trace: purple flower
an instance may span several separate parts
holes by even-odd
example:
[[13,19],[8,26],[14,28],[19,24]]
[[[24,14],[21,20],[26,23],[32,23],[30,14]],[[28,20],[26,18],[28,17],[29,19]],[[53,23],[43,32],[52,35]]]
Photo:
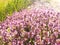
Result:
[[8,16],[6,20],[0,24],[0,35],[2,36],[3,40],[3,41],[10,42],[11,40],[12,44],[13,45],[26,45],[24,44],[29,45],[33,45],[31,44],[37,45],[44,44],[42,45],[48,44],[52,44],[53,45],[54,44],[55,45],[56,43],[57,38],[59,37],[58,34],[60,35],[59,31],[60,33],[60,13],[55,11],[55,10],[44,7],[41,8],[32,8],[28,10],[29,9],[25,9],[19,12],[15,12],[11,15],[13,16]]

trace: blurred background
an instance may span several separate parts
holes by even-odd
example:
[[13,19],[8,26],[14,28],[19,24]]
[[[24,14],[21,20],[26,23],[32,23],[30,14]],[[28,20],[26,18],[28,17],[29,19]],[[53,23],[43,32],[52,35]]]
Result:
[[[49,6],[53,8],[55,8],[55,10],[60,11],[60,0],[0,0],[0,21],[1,21],[5,20],[7,15],[11,15],[13,12],[18,11],[19,11],[30,6],[35,3],[38,5],[42,4],[41,5]],[[37,7],[37,6],[36,5],[36,7]]]
[[31,4],[30,0],[0,0],[0,21],[4,21],[2,20],[6,19],[6,15],[11,15],[13,12],[18,11],[22,9],[27,7],[27,6]]

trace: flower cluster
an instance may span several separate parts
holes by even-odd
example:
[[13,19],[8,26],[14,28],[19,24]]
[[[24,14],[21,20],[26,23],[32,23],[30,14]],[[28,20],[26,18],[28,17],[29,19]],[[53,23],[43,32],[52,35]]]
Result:
[[2,40],[6,42],[4,43],[8,43],[8,45],[10,44],[11,45],[60,45],[60,38],[59,40],[60,36],[60,13],[53,10],[54,9],[44,8],[34,8],[30,9],[29,10],[27,9],[21,10],[23,11],[13,13],[13,15],[12,16],[8,16],[6,20],[3,22],[2,23],[1,25],[0,23],[0,38],[4,39]]

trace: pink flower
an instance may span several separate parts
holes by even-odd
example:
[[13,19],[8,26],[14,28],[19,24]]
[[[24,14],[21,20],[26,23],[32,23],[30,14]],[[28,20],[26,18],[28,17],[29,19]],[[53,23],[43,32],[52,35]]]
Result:
[[[13,16],[8,16],[6,20],[2,23],[0,24],[0,28],[1,32],[0,30],[3,40],[8,42],[11,41],[12,43],[12,45],[32,45],[32,44],[36,45],[40,44],[38,45],[42,44],[45,45],[52,44],[50,45],[56,44],[56,41],[58,37],[58,34],[60,34],[59,31],[60,33],[60,13],[59,13],[52,9],[44,7],[40,7],[42,8],[31,8],[30,10],[26,9],[23,10],[19,12],[15,12],[11,15]],[[9,39],[12,38],[11,40]]]

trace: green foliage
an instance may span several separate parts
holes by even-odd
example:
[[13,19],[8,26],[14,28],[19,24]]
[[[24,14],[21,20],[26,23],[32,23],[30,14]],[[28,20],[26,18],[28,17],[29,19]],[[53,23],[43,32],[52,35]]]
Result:
[[5,11],[4,10],[0,10],[0,21],[2,21],[6,18]]
[[3,1],[0,2],[0,21],[3,21],[9,13],[10,14],[11,14],[15,11],[19,11],[24,8],[26,8],[30,3],[31,5],[31,1],[29,0],[6,0],[5,2]]

